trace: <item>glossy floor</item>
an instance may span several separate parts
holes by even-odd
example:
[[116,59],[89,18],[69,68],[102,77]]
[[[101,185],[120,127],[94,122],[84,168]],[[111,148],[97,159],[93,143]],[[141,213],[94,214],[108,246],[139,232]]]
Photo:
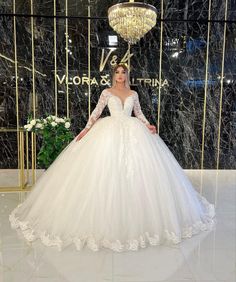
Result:
[[[79,252],[71,246],[59,252],[53,247],[45,247],[39,240],[29,244],[19,238],[15,230],[11,229],[8,219],[10,211],[27,197],[27,193],[8,193],[0,192],[0,282],[37,282],[41,281],[50,282],[101,282],[106,281],[121,282],[146,282],[163,281],[180,282],[193,281],[197,282],[218,281],[236,282],[235,272],[236,240],[236,171],[221,171],[207,170],[203,171],[195,170],[186,170],[187,174],[198,191],[202,193],[208,200],[216,205],[217,223],[215,230],[199,234],[172,247],[159,246],[146,248],[136,252],[132,251],[119,253],[104,249],[95,253],[86,248]],[[0,171],[0,177],[4,177],[5,184],[9,185],[15,176],[12,172]]]

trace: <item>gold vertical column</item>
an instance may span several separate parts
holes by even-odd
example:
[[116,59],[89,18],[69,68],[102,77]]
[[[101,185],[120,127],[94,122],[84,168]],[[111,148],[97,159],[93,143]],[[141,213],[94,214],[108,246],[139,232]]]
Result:
[[[14,15],[13,20],[13,27],[14,45],[14,57],[15,75],[15,85],[16,103],[16,117],[17,135],[17,144],[18,166],[18,170],[21,169],[20,154],[20,143],[19,124],[19,107],[18,100],[19,102],[18,83],[18,69],[17,54],[17,50],[16,31],[16,18]],[[13,14],[17,13],[16,12],[16,5],[15,0],[13,0]],[[21,175],[22,174],[18,173],[18,185],[20,185],[21,181]]]
[[31,158],[31,162],[32,176],[32,186],[35,182],[36,180],[35,167],[36,169],[35,162],[36,157],[35,148],[35,144],[36,142],[35,135],[32,131],[31,133],[31,154],[32,154]]
[[26,181],[28,184],[29,180],[29,134],[30,133],[26,132]]
[[159,77],[158,94],[158,109],[157,126],[157,134],[159,134],[160,118],[160,112],[161,100],[161,96],[162,78],[162,60],[163,42],[163,21],[164,5],[163,0],[161,0],[161,16],[160,33],[160,46],[159,63]]
[[207,39],[207,43],[206,58],[205,75],[205,79],[204,96],[203,115],[202,141],[202,145],[201,160],[201,169],[203,169],[204,159],[204,154],[205,136],[205,132],[206,114],[207,94],[208,88],[208,71],[209,53],[209,49],[210,33],[210,29],[211,25],[210,21],[211,15],[211,0],[209,0],[208,15],[208,20]]
[[130,82],[130,67],[131,69],[130,62],[131,64],[130,60],[131,46],[129,42],[128,44],[128,79]]
[[[35,84],[35,65],[34,46],[34,19],[31,15],[31,46],[32,60],[32,87],[33,99],[32,97],[33,105],[33,110],[32,108],[33,113],[33,117],[35,120],[36,114],[36,103]],[[36,168],[36,136],[33,132],[31,136],[32,140],[32,179],[34,185],[36,178],[35,170]],[[31,5],[31,14],[32,16],[34,14],[33,5],[33,0],[30,1]]]
[[88,77],[89,81],[88,86],[88,109],[89,115],[90,117],[91,109],[91,87],[90,83],[91,79],[91,43],[90,39],[91,27],[91,22],[90,18],[91,14],[90,7],[90,1],[88,1]]
[[19,133],[20,135],[20,161],[21,169],[20,171],[21,175],[20,188],[23,189],[25,184],[25,180],[24,167],[24,131],[22,130],[21,129]]
[[[35,68],[34,51],[34,19],[31,15],[31,45],[32,59],[32,86],[33,100],[32,98],[33,104],[33,117],[35,120],[35,113],[36,105],[35,100],[36,102],[35,93]],[[33,0],[31,0],[31,14],[32,16],[33,14]]]
[[56,117],[58,113],[57,104],[57,45],[56,38],[57,40],[56,33],[56,27],[57,23],[56,14],[56,0],[54,0],[54,85],[55,101],[55,113]]
[[66,17],[65,22],[66,20],[66,24],[65,26],[66,30],[65,34],[66,32],[66,79],[67,77],[66,82],[66,103],[67,109],[66,108],[67,115],[67,119],[69,116],[69,79],[68,62],[68,53],[69,55],[68,48],[68,41],[69,37],[68,32],[68,0],[65,0],[65,9]]
[[221,70],[220,89],[220,98],[219,113],[218,130],[217,149],[217,161],[216,168],[218,171],[219,167],[219,161],[220,145],[221,127],[221,123],[222,107],[223,89],[223,82],[224,72],[225,54],[226,36],[226,29],[227,25],[226,20],[227,22],[227,18],[228,8],[227,10],[228,4],[228,0],[226,0],[225,3],[225,10],[224,21],[225,19],[224,26],[223,42],[222,51],[222,57]]

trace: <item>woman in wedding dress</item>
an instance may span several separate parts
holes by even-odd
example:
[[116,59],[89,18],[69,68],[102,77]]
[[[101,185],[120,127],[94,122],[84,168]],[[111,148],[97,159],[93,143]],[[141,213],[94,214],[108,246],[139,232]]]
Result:
[[[39,239],[47,246],[56,246],[60,251],[70,244],[74,244],[77,250],[81,250],[85,245],[94,252],[104,247],[119,252],[127,250],[136,250],[152,245],[168,245],[180,243],[183,238],[188,238],[204,230],[210,230],[216,224],[215,213],[215,207],[196,191],[175,158],[156,131],[156,127],[150,124],[144,115],[141,109],[137,92],[130,90],[128,82],[128,71],[126,65],[117,65],[114,70],[112,87],[102,91],[97,104],[90,117],[85,127],[61,153],[39,179],[24,202],[18,205],[8,216],[12,227],[29,242]],[[109,109],[110,116],[99,118],[106,105]],[[131,116],[133,110],[135,117]]]

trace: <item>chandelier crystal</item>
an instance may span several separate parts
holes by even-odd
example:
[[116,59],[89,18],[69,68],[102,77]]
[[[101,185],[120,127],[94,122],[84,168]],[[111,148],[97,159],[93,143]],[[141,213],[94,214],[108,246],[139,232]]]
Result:
[[149,4],[139,2],[135,2],[132,0],[130,2],[126,2],[117,4],[112,6],[108,10],[108,18],[110,26],[126,41],[131,44],[135,44],[148,32],[156,25],[157,11],[155,7]]

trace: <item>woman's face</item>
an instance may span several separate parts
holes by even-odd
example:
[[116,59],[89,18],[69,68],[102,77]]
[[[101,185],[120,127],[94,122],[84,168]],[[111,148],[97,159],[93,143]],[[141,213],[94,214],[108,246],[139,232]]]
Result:
[[114,76],[115,74],[115,81],[119,83],[124,83],[126,79],[126,72],[122,67],[118,67],[117,70],[116,69]]

